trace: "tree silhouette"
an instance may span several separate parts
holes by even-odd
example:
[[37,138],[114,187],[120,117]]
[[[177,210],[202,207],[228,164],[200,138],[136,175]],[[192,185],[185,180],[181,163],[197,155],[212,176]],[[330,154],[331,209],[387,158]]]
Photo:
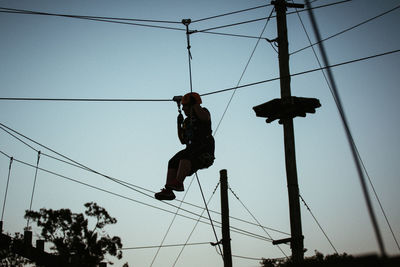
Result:
[[19,233],[15,233],[15,234],[8,246],[9,247],[3,247],[3,245],[1,250],[0,248],[0,266],[5,267],[20,267],[27,266],[25,265],[32,263],[29,260],[15,253],[13,249],[16,243],[21,242],[23,242],[23,235]]
[[[41,235],[44,240],[53,244],[51,248],[56,254],[66,258],[71,258],[76,260],[78,266],[95,266],[104,260],[107,254],[122,259],[122,254],[121,250],[122,246],[120,237],[116,236],[111,237],[102,229],[107,225],[114,224],[118,221],[109,215],[107,211],[93,202],[83,204],[86,208],[85,215],[81,213],[73,213],[68,209],[55,210],[42,208],[39,212],[35,211],[26,211],[25,218],[34,221],[41,230]],[[95,218],[95,224],[92,230],[89,229],[89,223],[88,218]],[[107,260],[108,264],[113,264],[112,262]]]

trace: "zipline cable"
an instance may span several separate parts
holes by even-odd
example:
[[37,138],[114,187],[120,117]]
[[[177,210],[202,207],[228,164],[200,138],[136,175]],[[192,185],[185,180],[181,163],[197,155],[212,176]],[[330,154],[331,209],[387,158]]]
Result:
[[[384,245],[383,241],[376,218],[371,202],[365,180],[364,174],[361,168],[359,160],[356,152],[355,145],[343,107],[332,72],[330,68],[327,68],[327,72],[329,79],[331,85],[333,90],[335,99],[337,100],[339,111],[343,124],[356,167],[364,196],[366,202],[367,208],[375,233],[379,248],[382,256],[384,257],[386,254]],[[322,39],[319,31],[313,11],[309,2],[309,0],[306,0],[306,4],[314,32],[318,41]],[[325,66],[329,66],[329,61],[323,43],[319,42],[319,46],[323,61]]]
[[[379,57],[394,54],[400,52],[400,49],[393,50],[377,54],[360,58],[339,63],[328,66],[308,70],[296,73],[290,75],[290,77],[294,77],[318,71],[350,64],[359,62]],[[84,102],[89,101],[98,101],[98,99],[70,99],[66,98],[62,99],[54,98],[30,98],[0,97],[0,101],[79,101]],[[242,88],[249,87],[265,83],[276,81],[280,79],[280,77],[276,77],[269,79],[260,81],[242,85],[213,91],[206,93],[201,94],[201,96],[206,96],[215,94],[222,93],[233,90]],[[120,99],[118,100],[114,99],[103,99],[99,101],[105,102],[114,101],[155,101],[153,100],[142,100]],[[163,100],[155,100],[158,101],[173,101],[169,99],[165,99]]]
[[[237,26],[245,24],[251,23],[268,19],[268,17],[264,17],[262,18],[255,19],[239,22],[230,24],[219,26],[209,28],[201,30],[196,30],[195,33],[206,32],[213,30],[230,27]],[[342,1],[336,2],[319,6],[314,7],[311,9],[315,9],[327,7],[352,1],[353,0],[344,0]],[[287,12],[287,15],[293,14],[297,12]],[[304,12],[308,10],[309,9],[303,9],[305,10],[301,10],[301,12]],[[276,17],[274,16],[270,17],[272,18]]]
[[9,185],[10,176],[11,172],[12,165],[14,158],[12,157],[9,158],[10,160],[8,174],[7,182],[6,187],[5,194],[3,202],[3,205],[1,217],[1,221],[3,221],[5,208],[6,206],[7,197]]

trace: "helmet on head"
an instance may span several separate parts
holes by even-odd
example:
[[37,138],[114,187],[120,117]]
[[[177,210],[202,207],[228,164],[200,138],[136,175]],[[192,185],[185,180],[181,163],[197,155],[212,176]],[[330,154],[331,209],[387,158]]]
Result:
[[[199,104],[203,103],[202,102],[201,98],[199,94],[195,92],[190,92],[192,93],[188,93],[183,96],[181,102],[182,105]],[[193,102],[194,100],[194,104]]]

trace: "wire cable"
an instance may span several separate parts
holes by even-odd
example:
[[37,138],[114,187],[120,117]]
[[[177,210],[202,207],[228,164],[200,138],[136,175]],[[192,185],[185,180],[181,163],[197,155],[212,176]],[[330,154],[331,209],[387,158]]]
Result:
[[[257,219],[246,206],[237,195],[231,188],[229,185],[229,189],[231,192],[239,202],[251,216],[254,220],[254,221],[258,223],[258,227],[259,225],[265,233],[269,236],[269,238],[273,239],[269,232],[264,229],[261,225],[261,224]],[[281,247],[278,244],[277,246],[278,248],[287,259],[288,257]]]
[[[201,217],[204,213],[206,209],[204,207],[194,226],[192,230],[186,240],[185,243],[186,244],[188,244],[189,241],[197,226],[201,218]],[[172,266],[174,267],[178,261],[186,246],[187,245],[183,245],[181,249],[174,262]],[[214,190],[208,200],[206,206],[208,206],[216,191],[220,183],[221,182],[218,182]]]
[[[293,77],[310,73],[330,68],[333,68],[341,66],[359,62],[369,60],[375,58],[393,54],[400,52],[400,49],[397,49],[389,51],[373,55],[347,61],[319,68],[312,69],[292,74],[289,76]],[[21,100],[26,101],[77,101],[84,102],[99,101],[98,99],[92,99],[88,98],[84,99],[50,98],[18,98],[0,97],[0,102],[1,100],[10,101],[8,100],[15,101]],[[242,85],[213,91],[206,93],[201,94],[201,96],[207,96],[215,94],[222,93],[233,90],[241,88],[249,87],[265,83],[276,81],[280,79],[280,77],[276,77],[269,79],[260,81]],[[161,101],[173,101],[168,99],[160,100],[134,100],[130,99],[108,100],[105,99],[100,101]]]
[[[354,63],[371,59],[378,57],[384,56],[400,52],[400,48],[395,50],[389,51],[365,57],[339,63],[328,66],[323,67],[321,68],[317,68],[292,74],[290,74],[290,77],[293,77],[310,73],[330,68],[333,68],[345,65]],[[206,96],[225,92],[233,90],[240,88],[243,88],[257,85],[270,82],[279,80],[281,78],[279,77],[269,79],[265,80],[251,83],[234,87],[223,89],[201,94],[201,96]]]
[[210,244],[210,242],[195,242],[197,243],[193,243],[177,244],[171,244],[159,246],[150,246],[132,247],[127,247],[119,249],[121,250],[130,250],[147,249],[153,249],[163,247],[161,248],[177,247],[184,246],[188,246],[201,245]]
[[[37,164],[36,164],[34,180],[32,191],[31,198],[30,202],[29,211],[32,211],[32,207],[34,195],[35,190],[36,186],[37,177],[38,169],[40,159],[40,155],[41,153],[39,150],[37,157]],[[27,230],[29,227],[30,219],[28,216],[27,223]]]
[[389,221],[385,211],[378,195],[373,184],[370,176],[362,159],[357,147],[355,147],[356,151],[357,154],[362,166],[371,187],[376,198],[382,213],[384,217],[392,236],[396,244],[398,249],[400,250],[399,242],[398,241],[395,235],[391,225]]
[[[363,160],[355,143],[355,148],[359,159],[369,181],[371,187],[380,207],[393,238],[399,250],[400,250],[400,247],[387,216],[385,211],[383,207],[370,177]],[[300,14],[298,14],[298,17],[304,30],[311,47],[313,51],[315,57],[320,67],[323,67],[320,61],[314,48],[309,35],[301,18]],[[382,16],[400,7],[400,5],[376,16],[368,20],[358,24],[348,29],[348,30],[353,29],[357,26],[361,25],[372,20]],[[316,219],[314,218],[318,225],[323,232],[326,237],[336,253],[338,253],[333,245]],[[322,71],[325,80],[333,96],[334,94],[331,86],[326,76],[324,71]],[[314,217],[314,216],[308,206],[302,198],[303,202],[312,215]],[[337,106],[337,102],[335,101],[335,102]],[[346,30],[341,32],[348,31]],[[325,40],[330,39],[326,38]]]
[[[64,158],[69,159],[67,157],[58,152],[57,152],[50,148],[32,139],[1,123],[0,124],[0,129],[4,131],[37,153],[40,151],[33,147],[9,131],[13,131],[13,132],[43,148],[47,149],[58,155],[60,155]],[[91,173],[105,177],[111,177],[97,171],[92,172],[94,171],[80,163],[80,165],[64,160],[58,158],[47,154],[41,151],[41,156],[46,156],[50,158],[64,163]],[[155,192],[151,190],[136,185],[116,178],[111,178],[114,180],[136,188],[136,189],[148,192],[154,194]],[[204,207],[197,206],[191,203],[185,202],[182,200],[175,200],[179,202],[182,201],[182,203],[201,209],[204,211]],[[256,225],[254,223],[238,218],[231,216],[229,217],[233,219],[252,225]],[[289,235],[288,233],[275,229],[269,227],[263,226],[265,228],[269,230],[277,232],[282,234]],[[222,213],[210,210],[212,212],[220,215]],[[3,128],[6,127],[7,129]],[[207,217],[202,217],[205,218]]]
[[167,230],[162,239],[161,243],[158,248],[154,256],[150,265],[150,267],[153,266],[154,263],[158,255],[161,248],[162,248],[166,238],[167,237],[172,226],[182,205],[185,198],[186,198],[187,194],[189,191],[194,179],[192,178],[188,187],[181,202],[180,202],[179,206],[176,211]]
[[236,89],[234,89],[232,94],[219,121],[213,135],[215,136],[219,128],[221,123],[224,118],[227,111],[232,101],[237,89],[243,78],[251,61],[256,50],[263,34],[264,34],[266,28],[269,22],[274,10],[274,8],[273,7],[268,18],[264,26],[256,43],[245,66],[239,79],[236,85]]
[[[356,28],[383,16],[400,8],[400,5],[397,6],[371,18],[343,30],[326,38],[322,39],[321,40],[320,42],[324,42],[340,35]],[[296,50],[289,54],[292,55],[314,46],[318,44],[319,42],[315,42],[317,43],[309,43],[311,44],[307,46],[297,50]]]
[[10,8],[0,7],[0,12],[5,12],[9,11],[13,13],[27,14],[34,15],[55,16],[73,18],[95,19],[112,20],[131,21],[142,22],[157,23],[176,24],[180,24],[180,22],[176,21],[157,20],[151,19],[140,19],[130,18],[112,17],[96,16],[82,15],[62,14],[56,13],[52,13],[37,11],[28,10],[20,9],[16,9]]
[[300,193],[299,196],[301,200],[311,215],[326,238],[331,246],[334,250],[337,255],[338,253],[338,251],[337,250],[326,233],[324,229],[323,229],[321,225],[313,213],[310,208],[305,201],[301,195]]
[[220,248],[220,243],[216,232],[215,229],[212,218],[211,217],[205,198],[200,182],[196,171],[195,174],[199,187],[203,200],[205,207],[207,211],[208,215],[213,231],[214,235],[216,239],[217,245],[221,254],[223,262],[224,260],[224,259],[221,247]]
[[9,166],[8,175],[6,187],[5,194],[3,202],[2,212],[1,217],[1,221],[3,221],[5,208],[6,206],[7,197],[9,185],[10,176],[11,172],[12,164],[14,159],[13,157],[9,157],[10,161]]
[[56,14],[40,12],[24,11],[19,12],[15,11],[0,10],[0,13],[11,13],[18,14],[37,15],[41,15],[54,16],[85,20],[101,22],[106,22],[110,23],[126,25],[153,28],[154,28],[179,31],[184,31],[184,29],[172,27],[155,25],[143,24],[125,21],[120,21],[116,20],[106,19],[99,17],[99,18],[87,16],[80,16],[61,14]]
[[170,102],[174,100],[170,99],[137,99],[125,98],[127,99],[119,98],[120,99],[112,98],[41,98],[19,97],[1,97],[0,100],[19,101],[49,101],[70,102]]
[[230,12],[218,15],[208,17],[201,19],[193,20],[192,22],[194,23],[203,21],[212,19],[219,18],[225,16],[236,14],[253,10],[266,7],[271,6],[271,4],[264,4],[266,5],[262,5],[254,7],[241,10],[237,11]]
[[[268,19],[268,17],[263,17],[261,18],[255,19],[239,22],[225,25],[219,26],[217,26],[201,30],[197,30],[195,33],[205,32],[218,29],[230,27],[237,26],[245,24],[251,23]],[[311,9],[315,9],[327,7],[339,4],[345,3],[350,1],[352,0],[342,0],[344,1],[340,1],[332,3],[314,7]],[[287,15],[293,14],[297,12],[288,12]],[[300,12],[304,12],[308,10],[307,9],[305,9]],[[272,18],[276,17],[274,16],[270,17]]]
[[[117,197],[127,200],[149,207],[163,211],[168,213],[175,214],[175,212],[137,200],[102,188],[86,183],[46,169],[39,167],[38,166],[38,170],[58,177],[75,183],[80,184],[93,189],[116,196]],[[241,229],[235,227],[231,227],[231,231],[236,233],[258,239],[263,241],[272,242],[273,240],[263,236]],[[20,160],[10,156],[4,152],[0,150],[0,154],[1,154],[10,159],[13,158],[13,162],[17,162],[21,164],[32,168],[36,168],[36,166],[26,162]],[[195,221],[197,221],[199,214],[193,212],[185,209],[179,209],[197,217],[195,218],[178,213],[178,216]],[[211,225],[208,221],[209,218],[201,216],[203,217],[200,217],[206,221],[200,221],[201,223]],[[220,222],[216,221],[212,220],[213,223],[217,223],[220,224],[215,226],[221,229]],[[171,207],[177,208],[177,206],[170,204]],[[148,195],[150,197],[153,199],[153,197]],[[169,204],[164,202],[162,203]]]
[[[375,215],[368,192],[366,185],[365,178],[361,168],[360,163],[355,150],[355,145],[343,107],[341,101],[333,75],[331,69],[327,67],[327,72],[329,79],[331,85],[336,99],[339,106],[339,111],[346,134],[356,167],[363,192],[367,207],[377,240],[380,251],[382,256],[386,255],[384,244],[382,238]],[[306,5],[309,9],[308,11],[313,29],[318,41],[322,40],[316,21],[313,11],[309,2],[309,0],[306,0]],[[328,60],[324,45],[320,41],[319,46],[323,60],[325,66],[329,66],[329,60]]]

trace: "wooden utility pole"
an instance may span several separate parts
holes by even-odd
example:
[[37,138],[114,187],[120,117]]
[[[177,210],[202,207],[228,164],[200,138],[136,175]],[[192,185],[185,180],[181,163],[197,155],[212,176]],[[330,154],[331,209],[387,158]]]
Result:
[[229,212],[228,195],[227,170],[224,169],[220,171],[220,184],[221,202],[221,206],[222,228],[222,237],[223,251],[224,267],[232,267],[232,260],[230,238]]
[[[299,193],[297,171],[296,163],[295,146],[294,133],[293,118],[286,118],[282,120],[284,132],[284,137],[285,157],[287,181],[289,201],[291,235],[290,240],[293,260],[298,262],[304,259],[304,248],[302,231],[300,205],[299,200]],[[287,32],[286,11],[287,7],[303,7],[303,5],[299,5],[287,3],[285,0],[278,0],[270,2],[276,6],[277,21],[279,65],[280,76],[281,98],[283,102],[288,101],[292,101],[290,83],[289,58]]]

